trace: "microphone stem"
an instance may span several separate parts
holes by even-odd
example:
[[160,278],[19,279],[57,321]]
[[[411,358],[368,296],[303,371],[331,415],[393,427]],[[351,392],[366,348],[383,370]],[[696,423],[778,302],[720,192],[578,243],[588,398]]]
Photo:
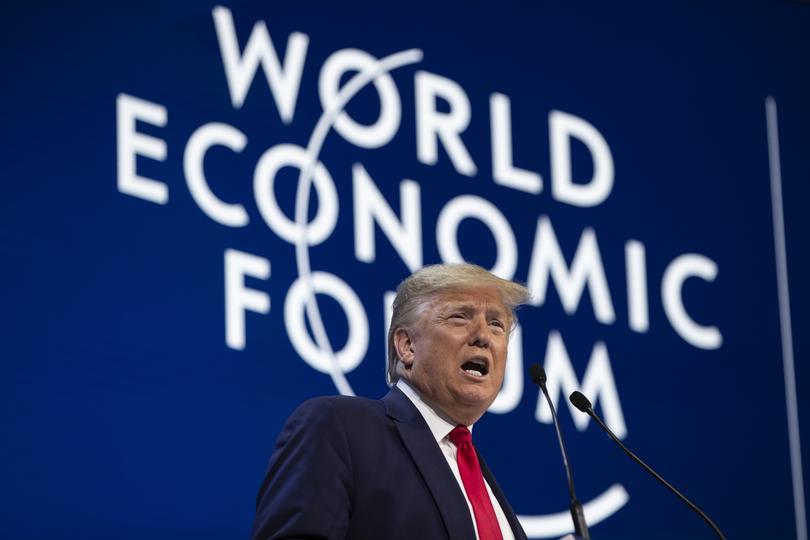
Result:
[[573,473],[568,460],[566,448],[554,407],[545,384],[539,384],[540,387],[546,399],[553,418],[553,422],[556,430],[568,483],[571,505],[570,509],[575,529],[575,533],[584,540],[589,540],[589,534],[585,520],[583,510],[581,505],[576,497],[574,486]]
[[541,385],[541,389],[547,401],[553,418],[553,422],[555,427],[565,469],[568,481],[569,493],[571,500],[576,500],[576,497],[574,487],[573,474],[567,458],[567,453],[563,438],[556,415],[556,413],[553,406],[545,384]]
[[700,509],[680,492],[657,473],[642,460],[626,447],[607,426],[595,413],[592,408],[588,408],[585,412],[594,419],[612,440],[619,445],[622,450],[649,473],[686,504],[704,520],[721,540],[727,540],[716,524]]

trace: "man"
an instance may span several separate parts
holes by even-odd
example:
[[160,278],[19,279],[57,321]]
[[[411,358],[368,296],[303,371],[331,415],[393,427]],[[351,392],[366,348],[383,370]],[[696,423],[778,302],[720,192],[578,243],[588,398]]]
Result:
[[280,436],[257,500],[257,511],[252,534],[254,540],[293,538],[340,539],[495,540],[526,539],[525,533],[491,473],[470,442],[469,430],[493,402],[503,382],[509,335],[515,321],[514,310],[528,299],[526,287],[497,277],[473,264],[427,266],[411,275],[398,286],[388,338],[388,380],[393,389],[381,400],[346,397],[316,398],[301,405],[289,419]]

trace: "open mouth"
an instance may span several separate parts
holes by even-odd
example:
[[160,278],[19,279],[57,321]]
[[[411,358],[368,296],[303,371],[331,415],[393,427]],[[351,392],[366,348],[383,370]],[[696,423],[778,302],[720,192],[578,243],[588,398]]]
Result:
[[464,372],[472,376],[479,377],[483,377],[488,374],[488,369],[487,364],[484,360],[480,359],[472,359],[472,360],[465,362],[461,367]]

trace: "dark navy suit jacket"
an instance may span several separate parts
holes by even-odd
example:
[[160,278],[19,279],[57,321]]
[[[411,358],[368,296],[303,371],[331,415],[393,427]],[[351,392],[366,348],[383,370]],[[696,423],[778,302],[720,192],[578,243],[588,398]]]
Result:
[[[292,414],[280,435],[257,499],[257,511],[252,533],[253,540],[287,539],[440,540],[473,540],[475,536],[472,520],[462,491],[425,421],[417,409],[400,390],[394,387],[382,400],[374,400],[352,397],[322,397],[305,402]],[[485,463],[479,456],[483,474],[509,520],[516,539],[526,538],[515,514]]]

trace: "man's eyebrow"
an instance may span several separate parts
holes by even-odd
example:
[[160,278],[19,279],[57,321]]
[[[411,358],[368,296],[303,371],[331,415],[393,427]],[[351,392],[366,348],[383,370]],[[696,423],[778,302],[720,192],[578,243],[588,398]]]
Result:
[[[463,301],[448,301],[445,305],[446,311],[456,311],[460,310],[465,312],[474,311],[476,308],[476,303]],[[491,305],[487,307],[486,312],[486,316],[509,317],[509,310],[501,306],[495,305]]]

